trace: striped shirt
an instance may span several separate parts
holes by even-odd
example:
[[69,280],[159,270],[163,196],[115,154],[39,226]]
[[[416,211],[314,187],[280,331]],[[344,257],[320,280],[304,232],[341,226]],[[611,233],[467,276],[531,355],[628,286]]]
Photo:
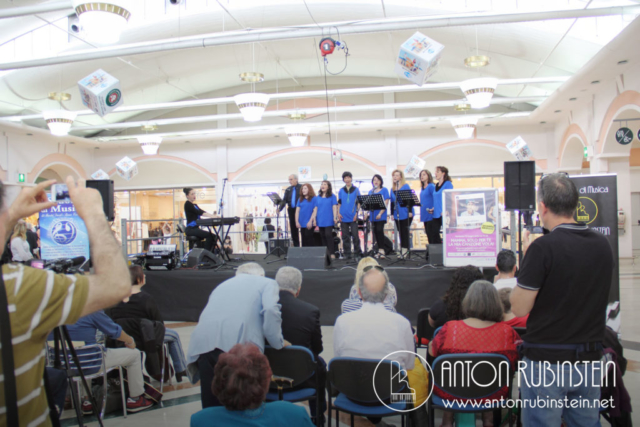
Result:
[[[363,301],[361,300],[347,299],[342,302],[341,309],[342,314],[359,310],[363,307]],[[383,303],[385,309],[391,312],[396,312],[394,306],[389,303]]]
[[[12,335],[20,426],[51,426],[46,395],[43,385],[43,375],[46,357],[45,340],[50,331],[56,326],[75,323],[79,318],[87,299],[88,291],[88,276],[72,276],[55,274],[51,271],[35,269],[19,264],[2,265],[2,272],[8,300]],[[6,411],[4,395],[4,378],[0,355],[0,426],[6,425]]]

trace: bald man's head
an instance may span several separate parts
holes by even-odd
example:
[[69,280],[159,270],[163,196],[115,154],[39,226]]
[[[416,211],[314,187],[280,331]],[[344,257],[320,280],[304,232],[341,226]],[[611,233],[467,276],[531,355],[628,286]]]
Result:
[[389,287],[388,285],[389,281],[386,272],[373,268],[360,277],[359,284],[358,283],[361,296],[364,302],[377,303],[382,303],[387,295]]

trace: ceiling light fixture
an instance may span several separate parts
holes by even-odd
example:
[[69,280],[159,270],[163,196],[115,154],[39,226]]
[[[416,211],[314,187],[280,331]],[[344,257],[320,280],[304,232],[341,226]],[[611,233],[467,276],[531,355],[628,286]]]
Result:
[[240,79],[245,82],[253,83],[260,82],[264,81],[264,74],[255,72],[244,72],[239,75]]
[[43,115],[52,135],[58,136],[62,136],[67,135],[76,117],[76,113],[72,111],[59,109],[53,110],[43,111]]
[[490,57],[483,55],[478,55],[474,56],[471,56],[464,59],[464,62],[465,66],[472,68],[478,68],[483,67],[489,65],[490,61]]
[[145,155],[157,155],[159,147],[162,141],[162,137],[154,135],[141,135],[137,137],[137,138],[142,150]]
[[234,100],[246,122],[256,122],[261,120],[264,111],[269,101],[269,95],[262,93],[245,93],[234,96]]
[[130,17],[131,13],[121,5],[123,1],[106,0],[98,1],[74,0],[73,5],[82,27],[85,33],[85,37],[87,41],[99,44],[112,44],[118,41],[122,32],[125,28]]
[[454,106],[455,111],[459,111],[462,112],[467,111],[471,109],[471,105],[468,103],[459,103]]
[[460,139],[468,139],[472,138],[477,126],[478,119],[477,117],[463,116],[458,118],[453,118],[450,120],[453,127],[457,134]]
[[[285,127],[285,132],[287,135],[292,147],[302,147],[307,140],[310,132],[310,128],[306,126],[298,125],[294,125]],[[306,114],[302,113],[294,113],[289,115],[289,118],[293,120],[294,123],[302,121],[306,118]]]
[[480,109],[488,107],[497,86],[498,79],[493,78],[477,78],[466,80],[460,83],[460,88],[465,94],[467,99],[471,105],[471,108]]

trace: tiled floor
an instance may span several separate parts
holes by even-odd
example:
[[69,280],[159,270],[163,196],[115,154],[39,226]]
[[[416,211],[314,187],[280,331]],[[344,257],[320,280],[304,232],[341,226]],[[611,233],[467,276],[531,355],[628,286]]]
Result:
[[[625,357],[630,360],[629,368],[624,378],[625,385],[630,393],[633,405],[637,406],[633,415],[633,423],[640,426],[640,357],[640,256],[635,264],[630,261],[621,263],[621,304],[622,323],[621,330],[622,338],[627,345],[625,349]],[[110,416],[104,421],[104,426],[142,427],[189,426],[190,415],[202,409],[199,398],[200,386],[191,386],[183,381],[178,390],[173,387],[165,395],[165,408],[158,407],[136,414],[130,414],[125,420],[120,413]],[[323,339],[325,349],[321,356],[328,361],[333,357],[333,327],[322,327]],[[187,349],[194,326],[176,325],[183,343],[183,348]],[[62,426],[78,425],[72,412],[68,410],[64,415],[66,419]],[[366,419],[356,419],[356,426],[372,426]],[[386,419],[388,423],[399,426],[400,422],[399,416]],[[347,426],[349,422],[348,418],[343,418],[340,427]],[[436,425],[440,424],[439,418],[441,414],[436,412]],[[87,425],[94,426],[99,425],[94,422]],[[482,425],[478,419],[477,425]],[[609,425],[604,420],[603,425]],[[634,254],[639,257],[640,253]]]

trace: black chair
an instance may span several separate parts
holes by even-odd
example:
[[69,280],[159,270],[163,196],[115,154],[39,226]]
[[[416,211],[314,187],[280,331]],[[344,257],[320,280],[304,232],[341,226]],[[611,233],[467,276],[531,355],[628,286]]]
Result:
[[[332,409],[336,409],[336,426],[339,426],[339,411],[351,414],[351,427],[354,427],[354,415],[373,417],[383,417],[401,415],[401,422],[403,427],[405,423],[405,415],[402,411],[407,411],[411,409],[412,405],[403,401],[393,402],[395,396],[402,396],[409,393],[404,383],[399,383],[392,389],[390,378],[392,378],[392,362],[388,360],[380,360],[353,358],[343,357],[345,358],[334,358],[329,362],[327,375],[328,401],[328,425],[331,427]],[[331,396],[337,395],[335,401],[331,402]]]
[[423,339],[431,340],[435,329],[431,326],[428,319],[429,319],[430,308],[425,308],[420,310],[419,309],[417,320],[417,329],[416,333],[417,341],[417,348],[426,347],[428,346],[422,344]]
[[[318,381],[318,363],[315,357],[311,351],[305,347],[292,345],[279,350],[277,350],[269,346],[265,347],[264,353],[268,360],[274,377],[281,377],[276,381],[272,380],[272,384],[266,397],[266,401],[275,401],[282,400],[290,402],[297,402],[311,400],[316,400],[317,406],[316,420],[316,425],[320,426],[322,408],[320,407],[318,398],[324,391],[324,385]],[[316,388],[304,388],[296,390],[284,391],[282,382],[287,383],[289,388],[294,388],[302,384],[314,376],[316,377]]]
[[190,236],[186,234],[186,230],[182,224],[178,223],[176,227],[177,227],[178,232],[181,233],[188,242],[189,251],[190,250],[191,250],[195,247],[199,248],[203,248],[204,246],[203,239],[197,236]]
[[[511,399],[513,379],[513,370],[508,358],[502,354],[482,353],[478,354],[447,354],[436,357],[432,365],[433,379],[433,385],[457,400],[476,399],[481,399],[496,393],[506,385],[508,389],[507,400]],[[434,427],[435,423],[434,409],[440,409],[456,413],[473,413],[490,411],[494,413],[494,425],[500,425],[500,404],[495,404],[488,406],[483,404],[481,408],[475,408],[470,404],[464,405],[452,400],[446,400],[439,397],[433,392],[428,402],[429,426]],[[512,409],[508,409],[509,427],[513,425],[511,417]],[[468,378],[469,372],[473,372],[473,378]]]

